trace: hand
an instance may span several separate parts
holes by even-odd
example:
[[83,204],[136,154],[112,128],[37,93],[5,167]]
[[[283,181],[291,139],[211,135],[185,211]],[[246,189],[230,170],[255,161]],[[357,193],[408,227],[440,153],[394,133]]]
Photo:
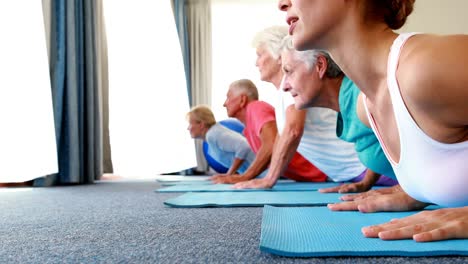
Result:
[[344,201],[351,201],[363,199],[372,196],[377,196],[385,194],[389,194],[403,192],[403,191],[400,185],[395,185],[395,186],[377,189],[375,190],[370,190],[366,192],[355,194],[351,194],[342,196],[340,199]]
[[353,211],[358,210],[365,213],[384,211],[409,211],[422,209],[428,205],[428,204],[415,200],[407,194],[399,187],[393,187],[370,191],[366,193],[355,195],[353,200],[335,204],[329,204],[328,208],[334,211]]
[[230,175],[232,174],[228,174],[224,173],[225,174],[215,174],[208,179],[212,180],[210,179],[225,177]]
[[369,190],[372,186],[372,185],[365,183],[361,181],[362,182],[351,183],[347,184],[343,184],[335,187],[325,188],[319,189],[319,192],[324,193],[337,193],[335,192],[342,193],[359,192],[363,192]]
[[366,237],[379,237],[380,239],[387,240],[406,239],[411,238],[418,242],[423,242],[453,239],[468,238],[468,206],[458,208],[452,208],[440,209],[432,211],[425,211],[400,219],[396,219],[384,224],[383,224],[361,228],[363,233]]
[[235,174],[231,174],[233,175],[228,175],[224,176],[216,175],[209,178],[213,183],[218,184],[233,184],[239,182],[244,181],[243,177],[241,175]]
[[262,179],[255,179],[247,181],[236,183],[233,187],[233,188],[238,189],[270,189],[275,184],[272,184],[267,180],[264,178]]

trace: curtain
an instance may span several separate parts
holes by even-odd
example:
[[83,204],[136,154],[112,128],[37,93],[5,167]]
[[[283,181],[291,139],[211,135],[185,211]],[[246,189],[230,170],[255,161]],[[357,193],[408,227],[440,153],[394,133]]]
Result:
[[51,94],[48,70],[46,41],[41,6],[41,1],[26,1],[1,1],[0,6],[0,34],[2,38],[0,45],[0,67],[2,71],[0,82],[0,183],[8,183],[25,182],[46,175],[57,172],[58,168]]
[[[211,105],[211,99],[212,80],[211,71],[211,0],[206,0],[202,1],[196,0],[173,0],[174,14],[179,35],[180,43],[184,57],[184,64],[188,82],[187,85],[189,92],[191,106],[202,104]],[[208,165],[203,153],[203,141],[196,139],[195,143],[197,162],[196,171],[203,172],[208,171]]]
[[103,157],[103,173],[112,173],[113,171],[112,159],[110,142],[109,123],[109,94],[108,71],[107,39],[106,34],[104,17],[103,4],[102,0],[98,0],[96,3],[96,28],[95,26],[96,34],[96,50],[97,84],[101,93],[102,102],[101,106],[102,120],[102,139],[103,149],[102,153]]
[[186,8],[186,4],[187,0],[172,0],[171,2],[173,9],[180,44],[183,58],[187,87],[187,89],[190,105],[192,100],[191,82],[190,61],[190,55],[189,40],[187,24]]
[[[53,0],[50,7],[50,58],[50,76],[52,83],[52,94],[59,168],[59,172],[34,181],[34,186],[48,186],[58,184],[79,184],[92,183],[102,175],[102,96],[98,79],[99,66],[97,66],[97,59],[96,14],[98,1],[86,0],[81,1]],[[47,1],[42,3],[47,5]]]
[[174,19],[169,1],[139,0],[130,1],[120,0],[105,0],[104,11],[108,43],[109,73],[109,122],[114,174],[129,178],[151,177],[159,173],[177,172],[195,166],[195,152],[184,115],[189,111],[189,105],[182,57]]

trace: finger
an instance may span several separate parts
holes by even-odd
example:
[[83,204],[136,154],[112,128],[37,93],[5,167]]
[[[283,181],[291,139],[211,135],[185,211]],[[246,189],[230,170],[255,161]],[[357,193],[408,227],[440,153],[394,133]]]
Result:
[[381,239],[386,240],[405,239],[412,238],[419,242],[423,242],[440,240],[444,240],[453,238],[457,238],[457,231],[459,228],[455,225],[451,224],[447,225],[443,222],[435,222],[431,221],[431,222],[420,223],[403,227],[398,229],[390,230],[386,231],[382,231],[378,234]]
[[319,189],[320,194],[321,193],[325,193],[338,192],[341,186],[337,186],[335,187],[323,188]]
[[360,200],[357,198],[359,198],[361,194],[351,194],[347,195],[344,195],[340,197],[340,200],[345,201],[349,201]]
[[234,184],[231,188],[236,189],[242,189],[243,187],[243,183],[238,183]]
[[358,206],[357,203],[353,201],[348,201],[350,202],[344,202],[332,204],[328,204],[327,206],[330,210],[335,211],[354,211],[358,210]]
[[356,192],[357,188],[358,187],[354,184],[348,184],[341,186],[341,187],[338,192],[341,193],[343,193]]
[[250,184],[248,183],[241,182],[239,183],[234,184],[233,188],[238,189],[244,189],[249,188]]
[[445,240],[455,238],[459,238],[457,225],[447,225],[449,226],[444,226],[423,232],[415,234],[414,233],[413,239],[418,242],[425,242],[434,241]]
[[402,221],[398,219],[391,220],[393,221],[382,224],[371,226],[363,227],[361,230],[365,237],[378,237],[384,240],[389,240],[400,239],[411,238],[415,232],[419,232],[424,231],[424,224],[413,224],[404,226],[400,226]]
[[393,230],[405,228],[412,226],[414,227],[413,230],[415,230],[415,225],[428,223],[432,218],[426,214],[428,212],[419,212],[421,213],[416,213],[410,216],[398,219],[393,219],[389,222],[377,225],[365,227],[362,228],[362,232],[367,236],[372,237],[377,237],[379,232],[383,232]]
[[359,202],[358,206],[358,210],[362,213],[388,212],[398,211],[402,211],[397,203],[397,205],[396,205],[392,202],[391,197],[386,197],[390,195],[381,195],[383,196],[370,197],[360,200],[356,200]]

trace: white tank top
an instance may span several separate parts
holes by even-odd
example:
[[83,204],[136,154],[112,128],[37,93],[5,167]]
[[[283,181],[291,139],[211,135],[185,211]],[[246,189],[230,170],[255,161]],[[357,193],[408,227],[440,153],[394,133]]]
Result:
[[[348,181],[360,175],[366,169],[360,161],[353,144],[342,140],[337,137],[336,132],[337,112],[330,109],[317,107],[307,108],[306,120],[304,126],[304,132],[297,150],[301,155],[323,172],[332,180],[336,182]],[[278,101],[275,110],[276,119],[279,133],[281,133],[286,122],[286,110],[290,105],[294,105],[294,100],[290,93],[279,89],[278,92]]]
[[403,189],[413,198],[420,201],[450,207],[468,206],[468,141],[451,144],[447,144],[436,141],[425,134],[417,125],[408,111],[401,95],[396,75],[401,50],[407,39],[416,33],[406,33],[398,36],[393,43],[388,59],[387,72],[387,83],[392,103],[400,140],[400,160],[398,164],[392,160],[385,145],[380,136],[373,118],[364,104],[372,127],[378,138],[387,157],[391,163],[398,180]]

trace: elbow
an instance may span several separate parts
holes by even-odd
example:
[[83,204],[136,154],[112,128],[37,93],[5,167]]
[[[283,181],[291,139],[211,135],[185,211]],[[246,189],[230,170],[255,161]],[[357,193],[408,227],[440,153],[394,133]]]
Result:
[[299,141],[302,137],[304,130],[304,128],[302,127],[291,127],[285,131],[287,136],[293,140],[297,140]]

